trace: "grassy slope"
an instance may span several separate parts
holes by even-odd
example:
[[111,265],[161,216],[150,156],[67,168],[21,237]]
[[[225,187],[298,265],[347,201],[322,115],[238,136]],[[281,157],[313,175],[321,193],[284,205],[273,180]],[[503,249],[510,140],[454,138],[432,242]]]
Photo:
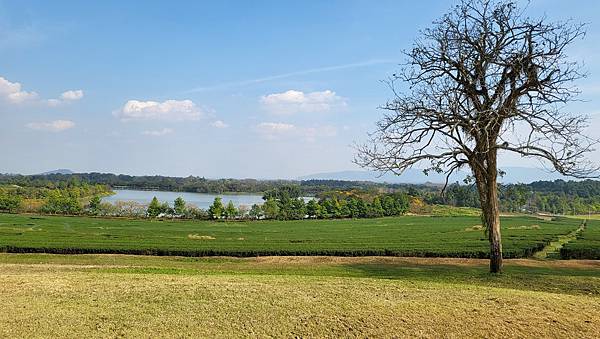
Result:
[[[177,255],[230,255],[243,256],[266,255],[373,255],[484,257],[488,254],[488,242],[482,230],[474,227],[481,223],[479,217],[433,217],[411,216],[391,218],[348,220],[335,220],[240,222],[227,223],[215,222],[124,220],[77,217],[46,217],[0,214],[0,250],[19,252],[45,251],[63,253],[80,253],[90,252]],[[506,257],[526,257],[550,241],[577,228],[580,220],[563,218],[556,221],[541,220],[533,217],[504,217],[502,221],[504,253]]]
[[0,313],[0,337],[147,337],[151,336],[182,337],[389,337],[393,336],[462,337],[595,337],[600,331],[600,263],[591,261],[547,262],[528,260],[507,261],[505,274],[491,277],[487,272],[486,262],[481,260],[414,258],[338,258],[334,257],[202,258],[125,256],[119,255],[82,255],[0,254],[0,300],[4,301]]

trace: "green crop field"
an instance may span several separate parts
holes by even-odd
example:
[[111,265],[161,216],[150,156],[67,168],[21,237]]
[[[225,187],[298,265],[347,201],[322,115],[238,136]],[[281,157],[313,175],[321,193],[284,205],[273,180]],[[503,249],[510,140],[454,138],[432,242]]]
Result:
[[[139,220],[0,214],[0,251],[9,252],[88,253],[111,253],[196,256],[215,255],[241,256],[274,255],[327,255],[350,256],[375,255],[437,257],[458,257],[485,258],[488,254],[488,243],[479,217],[433,217],[411,216],[374,219],[236,222],[214,222]],[[544,220],[533,217],[506,217],[502,218],[504,255],[509,258],[529,256],[553,240],[578,228],[580,220],[563,218]]]
[[600,259],[600,220],[588,220],[585,229],[578,236],[576,240],[568,243],[564,245],[560,252],[561,258],[566,259]]

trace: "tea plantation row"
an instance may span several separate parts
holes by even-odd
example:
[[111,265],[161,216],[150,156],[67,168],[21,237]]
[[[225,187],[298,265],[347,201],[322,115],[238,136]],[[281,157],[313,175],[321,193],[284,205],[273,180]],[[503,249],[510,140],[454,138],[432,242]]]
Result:
[[[483,258],[488,256],[488,242],[478,217],[441,217],[407,216],[372,219],[230,222],[204,222],[192,221],[107,219],[82,217],[43,216],[0,214],[0,252],[102,253],[197,256],[217,256],[312,255],[360,256],[368,255]],[[553,240],[576,229],[581,221],[573,219],[562,218],[543,220],[533,217],[502,217],[504,255],[508,258],[527,257]]]
[[561,248],[560,253],[562,259],[600,259],[600,220],[588,220],[586,226],[581,234],[579,234],[576,240],[566,244]]

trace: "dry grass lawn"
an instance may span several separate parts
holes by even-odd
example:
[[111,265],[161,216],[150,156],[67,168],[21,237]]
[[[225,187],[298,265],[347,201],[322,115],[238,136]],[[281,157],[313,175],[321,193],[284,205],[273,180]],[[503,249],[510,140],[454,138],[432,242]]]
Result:
[[544,262],[529,260],[512,261],[507,264],[507,273],[501,277],[491,277],[485,273],[485,261],[453,259],[357,258],[270,258],[248,259],[214,258],[208,259],[86,255],[76,256],[0,254],[0,337],[223,337],[296,337],[311,338],[368,337],[372,338],[407,337],[556,337],[597,338],[600,333],[600,264],[594,261]]

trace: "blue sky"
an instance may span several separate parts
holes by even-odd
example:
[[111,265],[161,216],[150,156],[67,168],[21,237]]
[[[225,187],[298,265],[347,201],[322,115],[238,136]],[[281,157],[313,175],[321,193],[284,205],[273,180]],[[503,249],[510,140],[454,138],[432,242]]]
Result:
[[[409,48],[419,31],[451,7],[452,1],[252,1],[178,2],[156,1],[0,1],[0,142],[1,172],[36,173],[56,168],[134,174],[221,177],[291,178],[312,173],[354,169],[352,143],[362,141],[383,112],[376,108],[392,96],[382,81],[398,69],[402,50]],[[596,117],[600,111],[600,5],[595,1],[578,1],[576,5],[556,0],[532,1],[528,8],[532,15],[546,15],[550,18],[569,18],[589,23],[587,38],[573,46],[571,54],[575,59],[584,61],[591,76],[579,83],[584,101],[567,107]],[[505,156],[500,164],[507,166],[536,164]],[[600,138],[600,120],[592,120],[591,135]]]

